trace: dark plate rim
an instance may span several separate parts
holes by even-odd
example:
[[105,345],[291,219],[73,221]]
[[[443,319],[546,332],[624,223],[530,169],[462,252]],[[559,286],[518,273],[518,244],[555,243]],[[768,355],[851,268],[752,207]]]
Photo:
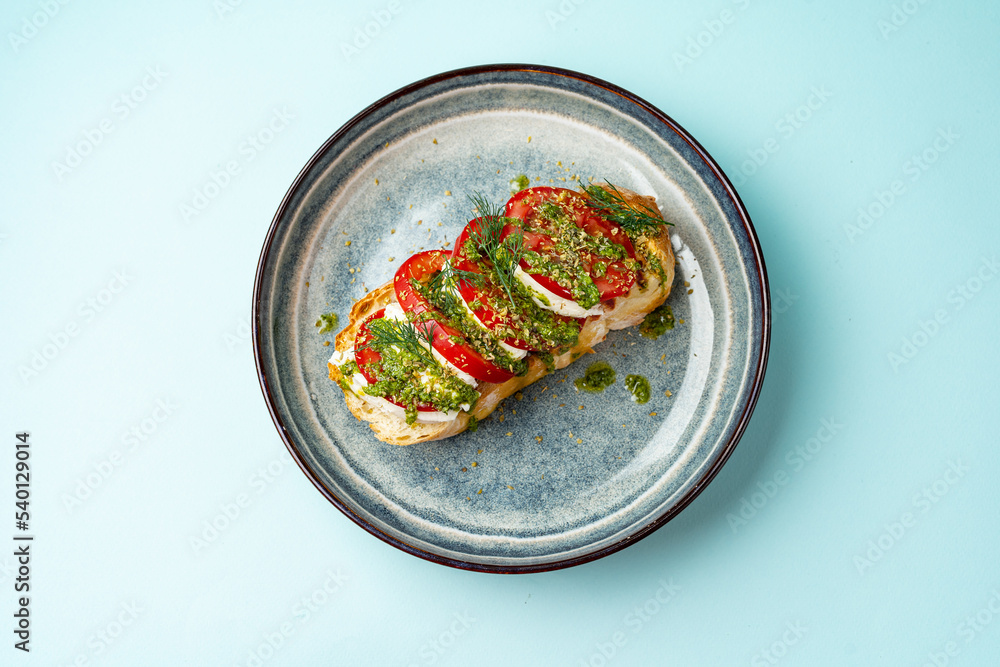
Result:
[[[744,433],[761,391],[768,358],[771,326],[771,309],[768,278],[758,238],[746,208],[729,179],[708,152],[685,130],[669,116],[641,98],[614,84],[586,74],[551,66],[524,64],[492,64],[455,69],[416,81],[389,94],[365,108],[348,121],[317,150],[301,170],[286,193],[274,216],[263,245],[255,276],[252,309],[252,336],[254,357],[259,383],[272,420],[291,455],[306,476],[326,499],[356,524],[379,539],[407,553],[432,562],[464,570],[504,574],[521,574],[551,571],[571,567],[602,558],[633,544],[653,533],[686,508],[714,478],[730,456]],[[744,226],[752,251],[761,289],[760,298],[761,305],[759,359],[750,392],[733,434],[714,463],[679,501],[661,515],[622,540],[589,553],[557,561],[522,565],[494,565],[464,561],[435,554],[402,541],[378,529],[353,511],[320,481],[301,455],[276,409],[267,374],[263,367],[260,316],[263,274],[280,221],[284,216],[291,200],[309,173],[331,146],[369,114],[421,88],[454,78],[494,72],[530,72],[565,77],[602,88],[639,107],[667,126],[693,149],[724,186]]]

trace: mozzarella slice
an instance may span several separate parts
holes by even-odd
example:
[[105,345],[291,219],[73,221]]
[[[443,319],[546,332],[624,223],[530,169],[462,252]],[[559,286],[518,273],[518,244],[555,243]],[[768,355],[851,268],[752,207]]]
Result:
[[[462,296],[458,289],[451,287],[450,290],[463,306],[473,321],[477,324],[484,330],[491,333],[490,329],[479,319]],[[528,351],[511,346],[498,339],[497,341],[501,347],[511,355],[515,359],[523,359],[528,353]]]
[[541,308],[552,311],[558,314],[576,318],[582,318],[602,315],[605,311],[603,305],[599,303],[589,309],[585,309],[576,302],[556,295],[542,286],[529,274],[518,266],[515,270],[515,275],[525,286],[531,295],[532,300]]
[[[430,349],[435,359],[444,366],[449,369],[461,380],[474,388],[478,386],[478,382],[474,377],[463,371],[449,361],[435,349],[432,346]],[[394,302],[386,306],[383,318],[408,322],[404,311],[398,303]]]
[[[381,397],[373,396],[364,392],[364,388],[369,384],[362,374],[357,373],[351,376],[349,383],[353,392],[360,398],[369,404],[398,419],[405,420],[405,409]],[[435,411],[418,411],[416,423],[437,423],[456,420],[459,410],[452,410],[447,412]],[[463,404],[459,407],[467,411],[472,407],[468,404]]]

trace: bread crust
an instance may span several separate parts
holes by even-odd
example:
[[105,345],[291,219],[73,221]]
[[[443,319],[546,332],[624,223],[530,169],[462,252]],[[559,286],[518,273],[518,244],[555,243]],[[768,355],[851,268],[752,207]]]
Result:
[[[648,252],[659,261],[663,276],[652,266],[645,266],[646,286],[634,285],[629,293],[604,305],[605,311],[601,316],[588,318],[581,330],[576,344],[562,355],[555,357],[553,366],[549,367],[536,355],[528,354],[528,372],[500,384],[480,382],[477,389],[481,394],[470,415],[482,421],[506,398],[555,370],[563,368],[584,354],[593,352],[593,347],[603,341],[609,331],[627,328],[639,324],[649,312],[660,306],[668,298],[673,281],[675,260],[668,230],[662,225],[654,236],[646,238]],[[404,420],[395,417],[366,402],[351,391],[344,390],[347,406],[355,417],[368,422],[376,437],[389,444],[406,445],[442,439],[461,433],[468,427],[470,414],[462,412],[450,422],[406,424]],[[335,349],[342,352],[352,351],[359,327],[368,316],[396,301],[393,285],[391,281],[368,293],[353,304],[350,313],[350,324],[335,336]],[[659,212],[654,199],[623,188],[617,188],[624,200],[635,208],[643,207]],[[338,383],[344,378],[336,365],[328,363],[330,379]],[[647,259],[642,252],[636,255],[646,265]]]

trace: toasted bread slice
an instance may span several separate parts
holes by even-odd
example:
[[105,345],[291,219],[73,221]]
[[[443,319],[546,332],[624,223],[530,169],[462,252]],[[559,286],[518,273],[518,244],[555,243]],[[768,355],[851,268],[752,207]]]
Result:
[[[486,418],[501,401],[553,371],[564,367],[584,354],[593,352],[593,347],[604,340],[609,331],[638,325],[645,316],[663,303],[669,294],[673,280],[675,260],[668,231],[660,226],[656,235],[646,240],[649,255],[657,259],[660,267],[651,266],[644,253],[637,253],[637,257],[644,263],[645,284],[641,287],[637,282],[628,294],[604,304],[605,312],[600,316],[588,319],[581,330],[576,345],[562,355],[555,357],[553,366],[549,367],[536,355],[528,354],[528,372],[500,384],[480,382],[477,389],[481,394],[471,413],[479,420]],[[348,409],[359,419],[367,421],[379,439],[391,444],[406,445],[446,438],[462,432],[468,427],[470,415],[461,411],[454,421],[406,424],[404,420],[386,413],[355,395],[352,391],[344,390]],[[336,335],[335,349],[344,352],[352,350],[359,327],[368,316],[396,301],[392,281],[370,292],[352,305],[349,325]],[[623,188],[617,188],[627,203],[640,210],[644,207],[658,212],[654,198],[643,196]],[[339,368],[331,362],[328,366],[330,379],[338,383],[342,378]]]

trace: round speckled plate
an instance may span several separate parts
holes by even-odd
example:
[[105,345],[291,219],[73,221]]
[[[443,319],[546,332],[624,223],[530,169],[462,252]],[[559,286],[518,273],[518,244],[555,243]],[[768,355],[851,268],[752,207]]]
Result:
[[[763,379],[769,341],[770,307],[763,259],[749,217],[728,179],[700,145],[664,113],[616,86],[578,73],[540,66],[500,65],[457,70],[422,80],[381,99],[348,122],[319,149],[293,183],[276,214],[260,258],[254,294],[254,348],[261,387],[279,433],[305,474],[338,509],[373,535],[412,554],[455,567],[494,572],[530,572],[570,566],[607,555],[644,537],[681,511],[720,470],[747,425]],[[477,190],[495,202],[508,199],[510,179],[524,172],[534,184],[574,187],[576,178],[608,181],[655,197],[671,228],[678,264],[670,302],[678,325],[655,341],[639,337],[636,330],[613,332],[593,355],[547,377],[510,399],[477,429],[446,440],[403,447],[384,444],[348,412],[341,390],[328,379],[327,360],[333,350],[314,325],[320,313],[335,312],[344,325],[352,302],[391,278],[403,259],[420,250],[450,245],[471,215],[467,195]],[[572,381],[599,358],[616,369],[619,380],[602,394],[576,393]],[[627,374],[645,374],[654,389],[647,405],[632,403],[623,383]]]

